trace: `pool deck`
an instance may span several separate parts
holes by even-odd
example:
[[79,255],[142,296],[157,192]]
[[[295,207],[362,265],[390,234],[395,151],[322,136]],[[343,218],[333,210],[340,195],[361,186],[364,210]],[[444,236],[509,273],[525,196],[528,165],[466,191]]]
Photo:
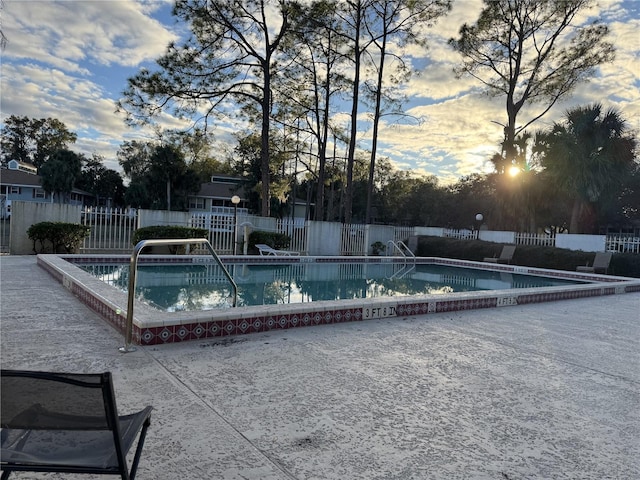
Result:
[[[2,368],[80,372],[113,371],[119,409],[123,414],[150,404],[154,411],[137,478],[144,479],[501,479],[640,479],[640,292],[545,303],[335,324],[138,348],[135,352],[121,354],[122,336],[37,265],[35,256],[4,256],[0,258],[0,356]],[[28,473],[10,478],[67,478],[59,475],[37,475]]]

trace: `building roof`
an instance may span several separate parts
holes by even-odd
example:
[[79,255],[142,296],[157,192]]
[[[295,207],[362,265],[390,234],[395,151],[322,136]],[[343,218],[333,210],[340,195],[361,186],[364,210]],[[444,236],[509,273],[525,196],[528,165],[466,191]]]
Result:
[[223,182],[214,182],[201,183],[200,189],[197,196],[202,197],[222,199],[230,199],[232,196],[237,195],[242,199],[246,199],[244,188],[238,184]]
[[37,174],[37,167],[29,163],[21,162],[17,160],[10,160],[7,165],[9,169],[14,170],[21,170],[33,174]]
[[[8,169],[4,167],[0,169],[0,184],[2,185],[26,187],[38,188],[42,188],[42,179],[40,176],[20,170]],[[74,187],[71,192],[88,196],[95,196],[89,192]]]
[[0,184],[5,185],[25,186],[36,187],[41,187],[42,183],[41,177],[25,171],[4,168],[0,168]]

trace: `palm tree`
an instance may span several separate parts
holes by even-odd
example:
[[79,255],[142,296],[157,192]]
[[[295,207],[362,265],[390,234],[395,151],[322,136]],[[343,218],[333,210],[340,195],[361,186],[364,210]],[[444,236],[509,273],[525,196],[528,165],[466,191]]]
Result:
[[539,133],[536,137],[536,147],[541,154],[541,163],[558,187],[573,198],[573,204],[569,230],[573,233],[591,233],[595,228],[595,220],[598,209],[609,199],[618,195],[622,181],[634,165],[636,141],[618,110],[610,109],[605,112],[601,104],[597,103],[583,107],[577,107],[566,112],[566,119],[561,123],[555,123],[549,131]]

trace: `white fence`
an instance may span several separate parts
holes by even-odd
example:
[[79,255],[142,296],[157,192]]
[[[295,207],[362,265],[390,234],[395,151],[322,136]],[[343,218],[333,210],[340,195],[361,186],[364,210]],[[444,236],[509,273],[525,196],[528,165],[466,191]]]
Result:
[[303,219],[281,219],[276,222],[276,230],[280,233],[288,235],[290,239],[290,245],[287,249],[303,253],[308,252],[307,235],[307,228]]
[[131,242],[133,233],[137,229],[138,219],[136,210],[132,209],[106,208],[100,208],[90,207],[82,210],[81,223],[91,228],[91,232],[89,237],[85,239],[82,250],[86,253],[96,253],[104,251],[131,251],[133,246]]
[[608,235],[606,241],[606,247],[607,251],[611,252],[624,253],[631,253],[640,254],[640,237],[636,237],[616,235]]
[[366,254],[368,247],[365,240],[367,236],[366,233],[366,225],[352,224],[344,224],[342,227],[340,249],[340,255],[362,255]]
[[31,225],[43,221],[58,221],[80,223],[91,227],[91,233],[79,250],[84,253],[114,253],[131,252],[133,232],[138,228],[154,225],[178,225],[205,228],[209,233],[209,240],[216,251],[222,254],[232,254],[235,249],[238,254],[245,252],[246,242],[250,233],[257,230],[283,233],[291,238],[289,250],[311,255],[371,255],[371,244],[379,242],[386,246],[388,241],[404,241],[414,236],[426,235],[465,239],[477,239],[507,244],[548,246],[593,252],[600,251],[640,254],[640,237],[628,235],[593,235],[559,234],[554,236],[482,230],[455,230],[432,227],[398,227],[378,225],[347,225],[334,222],[321,222],[287,219],[281,220],[250,215],[239,211],[237,216],[232,213],[196,213],[106,208],[82,208],[75,206],[26,202],[15,202],[9,225],[3,223],[0,237],[2,250],[14,255],[33,253],[32,241],[28,238],[26,232]]
[[234,253],[234,239],[235,229],[234,216],[215,214],[203,213],[205,214],[193,213],[191,217],[189,226],[195,228],[201,228],[209,230],[208,239],[212,246],[217,252],[224,253]]
[[515,244],[518,245],[546,246],[555,246],[555,235],[542,234],[524,233],[515,233]]
[[10,233],[10,219],[0,219],[0,253],[4,254],[9,253],[9,247],[10,241],[9,243]]
[[[235,240],[237,253],[242,253],[249,233],[256,230],[269,231],[287,234],[291,239],[289,249],[302,253],[309,253],[309,223],[301,219],[284,219],[280,220],[249,215],[243,211],[237,218],[230,211],[222,213],[200,213],[186,214],[189,226],[209,229],[209,240],[215,250],[222,254],[230,254],[234,252],[234,233],[238,235]],[[505,232],[480,231],[465,229],[431,229],[428,234],[439,234],[444,237],[469,240],[479,238],[484,240],[535,246],[558,246],[562,248],[572,248],[567,242],[567,237],[574,237],[583,241],[576,244],[576,249],[584,249],[585,241],[593,239],[585,245],[595,244],[601,245],[602,240],[592,243],[600,237],[605,241],[605,249],[612,252],[640,254],[640,238],[621,235],[598,236],[578,235],[557,235]],[[91,227],[91,235],[86,240],[81,250],[85,252],[130,251],[132,247],[131,241],[133,230],[146,225],[139,225],[137,211],[129,209],[88,208],[82,211],[82,223]],[[349,225],[343,224],[340,228],[339,249],[336,244],[335,255],[368,255],[372,241],[383,239],[396,241],[403,241],[413,235],[424,234],[424,227],[394,227],[353,224]]]
[[400,241],[404,242],[410,237],[416,235],[415,227],[410,227],[404,226],[406,227],[394,227],[394,236],[393,240],[396,242]]
[[478,238],[478,231],[475,231],[467,229],[443,229],[443,236],[449,238],[462,239],[467,240],[474,239]]

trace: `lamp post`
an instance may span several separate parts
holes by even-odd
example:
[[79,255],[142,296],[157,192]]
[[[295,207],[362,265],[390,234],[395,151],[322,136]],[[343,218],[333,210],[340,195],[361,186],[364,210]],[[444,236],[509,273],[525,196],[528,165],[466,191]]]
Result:
[[475,217],[476,223],[477,221],[476,234],[476,240],[477,238],[478,240],[480,227],[484,218],[482,214],[481,213],[477,213]]
[[235,195],[231,197],[231,201],[234,206],[234,227],[233,250],[233,254],[236,255],[237,251],[237,238],[238,234],[237,225],[237,207],[241,200],[239,196]]

